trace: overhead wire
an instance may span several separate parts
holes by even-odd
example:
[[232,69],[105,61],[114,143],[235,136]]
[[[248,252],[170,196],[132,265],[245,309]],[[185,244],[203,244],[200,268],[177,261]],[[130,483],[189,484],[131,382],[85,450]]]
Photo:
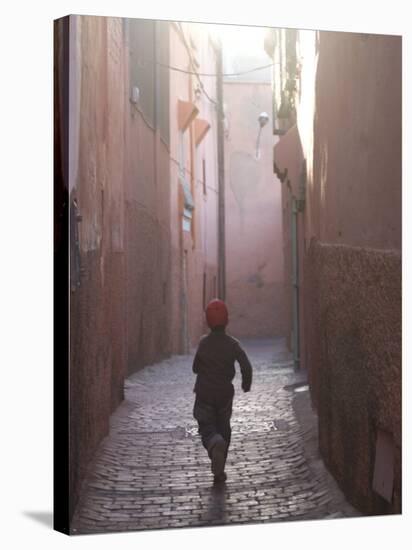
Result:
[[194,70],[194,74],[196,77],[199,83],[199,85],[206,97],[210,102],[218,106],[218,102],[211,98],[207,92],[202,81],[201,80],[199,75],[195,69],[195,65],[190,48],[190,47],[187,42],[181,23],[179,23],[178,26],[180,33],[182,39],[189,57],[190,63],[192,67]]
[[[162,67],[179,72],[192,75],[210,77],[214,77],[218,76],[217,73],[198,73],[194,71],[190,71],[186,70],[166,64],[158,63]],[[253,72],[273,67],[276,63],[272,63],[267,65],[257,67],[247,70],[239,72],[233,73],[222,73],[221,77],[240,76]]]

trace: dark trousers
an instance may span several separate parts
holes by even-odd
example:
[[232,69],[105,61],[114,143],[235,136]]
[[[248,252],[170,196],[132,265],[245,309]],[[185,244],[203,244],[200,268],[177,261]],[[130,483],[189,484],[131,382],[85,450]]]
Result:
[[230,422],[232,411],[232,407],[233,397],[222,401],[205,401],[196,396],[193,413],[194,418],[198,421],[199,431],[202,442],[210,457],[210,443],[216,434],[220,434],[227,443],[226,454],[227,455],[231,437],[231,427]]

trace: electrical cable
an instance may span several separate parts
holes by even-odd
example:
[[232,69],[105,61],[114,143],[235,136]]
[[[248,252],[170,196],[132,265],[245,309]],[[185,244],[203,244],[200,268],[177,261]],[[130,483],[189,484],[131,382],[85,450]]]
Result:
[[[187,42],[181,23],[179,23],[178,26],[182,40],[183,40],[185,47],[189,57],[190,63],[193,69],[195,69],[195,65],[190,48]],[[209,101],[214,104],[218,106],[218,102],[217,102],[210,97],[206,91],[203,83],[200,78],[198,73],[195,71],[195,75],[199,83],[201,89]]]
[[[198,73],[193,71],[189,71],[165,64],[159,63],[157,64],[165,68],[168,68],[175,71],[180,72],[187,74],[199,76],[214,77],[219,76],[215,73]],[[273,67],[276,64],[274,63],[258,67],[248,70],[240,72],[234,73],[222,73],[221,77],[240,76],[253,72]]]

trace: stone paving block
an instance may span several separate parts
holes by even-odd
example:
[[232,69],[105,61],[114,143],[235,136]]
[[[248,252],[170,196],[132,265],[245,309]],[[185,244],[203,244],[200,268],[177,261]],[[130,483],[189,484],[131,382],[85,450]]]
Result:
[[[91,464],[71,526],[72,534],[195,526],[273,522],[278,521],[359,516],[358,512],[348,504],[313,449],[307,453],[308,440],[313,441],[318,421],[309,405],[309,393],[299,392],[300,409],[295,406],[297,395],[293,390],[293,385],[304,380],[304,376],[285,364],[285,351],[281,341],[268,345],[258,341],[245,342],[254,370],[252,391],[246,394],[241,391],[239,373],[235,379],[235,396],[232,421],[232,440],[226,468],[228,479],[221,487],[213,485],[210,462],[197,434],[197,425],[192,416],[194,376],[191,371],[193,356],[173,357],[133,374],[125,381],[125,400],[110,418],[110,434],[102,442]],[[317,461],[315,469],[310,465]]]

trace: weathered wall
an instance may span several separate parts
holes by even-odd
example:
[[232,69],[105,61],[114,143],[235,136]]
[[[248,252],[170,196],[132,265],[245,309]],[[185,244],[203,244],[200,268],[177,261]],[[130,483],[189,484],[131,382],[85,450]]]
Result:
[[[72,269],[72,282],[70,333],[70,507],[72,512],[77,500],[84,471],[98,444],[108,431],[110,415],[123,398],[123,382],[127,374],[170,353],[174,349],[170,331],[171,324],[170,303],[174,290],[170,273],[170,212],[169,203],[170,161],[168,141],[168,87],[163,84],[168,71],[160,68],[149,77],[133,70],[157,59],[165,60],[168,42],[167,23],[137,22],[113,18],[73,16],[71,20],[70,67],[70,147],[69,164],[71,199],[76,201],[82,220],[74,224],[78,230],[78,248],[71,234],[72,257],[80,259],[81,273]],[[141,100],[137,105],[130,102],[132,84],[141,88]],[[149,35],[154,39],[144,43],[141,38]]]
[[[171,204],[171,236],[172,248],[171,271],[176,290],[172,297],[172,319],[173,341],[178,341],[180,345],[177,351],[182,352],[196,346],[205,329],[203,298],[207,301],[215,296],[217,269],[217,175],[216,114],[214,106],[202,92],[197,99],[195,92],[198,82],[195,76],[176,71],[170,71],[170,104]],[[184,24],[182,26],[186,42],[200,67],[199,72],[215,72],[215,53],[209,40],[206,25]],[[210,124],[210,128],[202,141],[196,146],[194,122],[183,133],[183,147],[180,143],[178,116],[178,100],[194,103],[199,112],[196,118],[205,120]],[[170,39],[170,65],[190,71],[194,70],[178,26],[172,25]],[[183,194],[179,172],[182,167],[191,192],[194,208],[190,231],[182,230]],[[216,95],[215,79],[204,79],[205,91],[212,100]]]
[[[124,71],[124,61],[121,55],[117,55],[121,33],[121,21],[94,17],[70,17],[71,31],[71,127],[77,130],[71,136],[70,149],[71,199],[77,201],[82,220],[78,222],[79,238],[79,252],[82,272],[78,279],[79,286],[72,286],[70,305],[70,508],[73,512],[86,465],[102,437],[107,433],[110,414],[123,398],[123,380],[126,370],[126,343],[124,335],[125,294],[123,284],[125,270],[123,240],[123,166],[122,149],[124,96],[122,86]],[[71,223],[77,224],[72,216]]]
[[[400,258],[401,236],[401,39],[396,37],[320,32],[318,39],[318,54],[313,107],[313,129],[306,135],[301,124],[302,142],[309,164],[305,211],[302,217],[305,245],[303,253],[304,302],[304,332],[306,345],[302,351],[308,368],[313,400],[319,411],[320,448],[327,464],[351,501],[366,513],[400,512],[401,384],[401,266]],[[395,446],[394,493],[391,505],[372,490],[372,484],[378,429],[393,435]],[[302,82],[302,98],[306,92]]]
[[[170,276],[170,214],[169,210],[170,192],[170,163],[168,139],[168,132],[160,127],[161,111],[169,103],[168,89],[159,89],[163,68],[141,74],[135,72],[134,67],[154,67],[156,55],[152,45],[156,39],[157,56],[169,39],[167,23],[139,20],[126,20],[125,33],[130,60],[125,79],[128,98],[134,85],[140,89],[140,98],[137,104],[128,101],[126,113],[125,164],[125,202],[127,315],[128,361],[129,373],[159,359],[171,352],[173,347],[170,336],[171,318],[170,308],[171,294],[175,292]],[[164,64],[168,59],[160,59]],[[148,42],[143,44],[142,37]]]
[[[298,214],[300,309],[301,342],[300,347],[301,365],[307,368],[313,402],[319,413],[320,446],[323,457],[349,499],[365,513],[400,512],[401,394],[401,105],[401,37],[331,32],[300,31],[299,36],[302,63],[298,88],[297,129],[291,128],[275,147],[276,171],[283,176],[283,203],[285,246],[290,247],[291,194],[302,199],[299,184],[301,155],[306,159],[307,173],[304,209]],[[394,492],[392,502],[388,503],[372,489],[375,463],[382,461],[382,456],[375,456],[378,436],[383,431],[393,438],[394,468],[386,464],[388,476],[394,474]],[[285,252],[286,268],[290,269],[289,255]]]
[[[203,86],[209,98],[203,92],[197,100],[194,94],[194,100],[199,112],[198,119],[206,121],[211,126],[200,144],[194,146],[193,167],[194,193],[196,208],[194,218],[194,230],[192,234],[192,241],[197,250],[197,257],[195,271],[196,282],[192,281],[196,297],[192,304],[191,319],[197,318],[196,328],[190,336],[191,346],[197,346],[200,336],[208,331],[205,319],[204,310],[209,301],[217,297],[218,261],[218,187],[217,112],[215,103],[216,99],[216,78],[202,78]],[[199,72],[212,74],[216,72],[216,52],[209,38],[209,25],[192,25],[194,39],[197,49],[197,58],[201,68]],[[191,80],[194,88],[198,87],[198,82],[196,78]]]
[[[312,120],[314,120],[313,178],[309,177],[307,192],[308,209],[306,214],[307,236],[315,236],[324,242],[329,242],[389,249],[401,249],[401,37],[330,32],[320,32],[319,39],[314,110]],[[305,156],[311,156],[311,151],[306,149],[304,144]]]
[[271,120],[262,130],[260,140],[260,157],[256,159],[256,145],[259,128],[258,117],[261,112],[271,113],[271,84],[259,83],[225,82],[224,95],[228,128],[225,143],[226,259],[226,293],[230,319],[230,332],[239,337],[257,337],[286,335],[284,292],[284,262],[282,234],[281,184],[273,174],[272,163],[273,136],[271,130]]
[[[298,129],[295,124],[276,144],[274,152],[274,168],[280,182],[282,230],[284,269],[283,291],[284,307],[284,327],[288,348],[292,349],[293,316],[292,311],[293,288],[292,271],[292,234],[291,230],[292,220],[292,197],[298,198],[301,192],[300,187],[303,164],[303,152]],[[298,242],[299,268],[298,281],[299,303],[302,314],[303,290],[304,282],[303,277],[302,252],[305,248],[305,237],[304,222],[302,216],[298,216],[297,224]],[[302,320],[303,315],[300,315],[300,367],[305,369],[304,342]]]
[[[320,449],[325,462],[352,503],[366,514],[401,512],[401,263],[400,252],[350,247],[342,245],[323,245],[313,240],[306,259],[307,295],[308,312],[306,320],[310,385],[318,408]],[[372,490],[378,429],[393,435],[394,445],[394,492],[391,505]]]

